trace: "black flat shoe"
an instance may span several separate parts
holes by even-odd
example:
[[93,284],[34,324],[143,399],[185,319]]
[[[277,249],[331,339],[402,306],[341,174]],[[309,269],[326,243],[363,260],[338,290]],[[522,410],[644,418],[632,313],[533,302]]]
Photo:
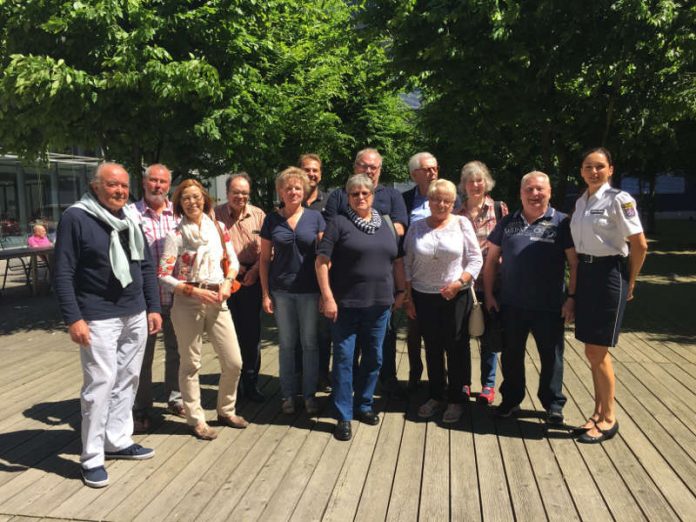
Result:
[[337,440],[344,441],[348,441],[352,438],[352,434],[351,421],[339,421],[334,432],[334,436]]
[[246,398],[253,402],[262,403],[266,401],[266,396],[255,387],[248,389],[245,394]]
[[356,416],[356,420],[365,424],[371,425],[375,425],[379,424],[380,420],[379,416],[373,410],[369,410],[364,412],[358,412]]
[[578,437],[577,441],[581,443],[590,444],[594,444],[603,442],[612,438],[618,433],[619,429],[619,425],[618,421],[615,421],[614,425],[610,428],[606,430],[601,430],[598,426],[597,428],[601,434],[597,436],[593,436],[589,435],[589,431],[582,434]]

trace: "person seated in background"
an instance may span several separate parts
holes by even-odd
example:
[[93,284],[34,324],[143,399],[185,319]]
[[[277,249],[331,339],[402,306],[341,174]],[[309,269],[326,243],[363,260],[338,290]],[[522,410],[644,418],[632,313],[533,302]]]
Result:
[[33,227],[33,234],[27,238],[27,246],[31,248],[40,248],[53,246],[50,240],[47,236],[47,231],[44,225],[36,223]]

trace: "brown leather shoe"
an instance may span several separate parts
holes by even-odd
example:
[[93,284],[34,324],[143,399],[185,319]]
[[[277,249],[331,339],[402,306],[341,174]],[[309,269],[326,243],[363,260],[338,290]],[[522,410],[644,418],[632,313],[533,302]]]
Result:
[[216,431],[211,428],[211,427],[204,423],[201,423],[191,428],[193,433],[195,437],[201,440],[206,440],[208,441],[216,439],[218,435]]
[[233,416],[222,416],[218,415],[218,423],[221,425],[231,427],[231,428],[242,429],[246,428],[250,424],[243,417],[235,415]]

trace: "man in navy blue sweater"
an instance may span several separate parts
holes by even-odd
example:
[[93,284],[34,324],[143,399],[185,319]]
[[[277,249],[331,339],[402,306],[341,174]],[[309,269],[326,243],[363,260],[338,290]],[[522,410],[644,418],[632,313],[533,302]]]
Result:
[[133,426],[132,409],[148,333],[156,333],[161,327],[159,294],[155,268],[137,220],[123,210],[129,196],[129,176],[123,166],[115,163],[102,163],[97,167],[88,192],[64,213],[57,229],[55,254],[54,287],[71,339],[79,345],[83,374],[81,397],[82,424],[81,428],[82,444],[81,463],[83,480],[89,487],[102,487],[108,485],[108,476],[104,464],[105,459],[141,460],[153,457],[154,450],[135,445],[132,440]]

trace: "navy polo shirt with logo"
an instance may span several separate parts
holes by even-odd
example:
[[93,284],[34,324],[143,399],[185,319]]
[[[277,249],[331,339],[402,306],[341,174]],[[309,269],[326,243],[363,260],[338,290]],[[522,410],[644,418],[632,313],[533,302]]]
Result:
[[530,310],[547,311],[560,311],[564,300],[566,249],[574,247],[569,225],[569,219],[567,215],[550,207],[544,215],[532,223],[527,223],[520,211],[505,216],[496,226],[489,236],[488,241],[501,248],[502,263],[500,269],[502,273],[501,304]]

